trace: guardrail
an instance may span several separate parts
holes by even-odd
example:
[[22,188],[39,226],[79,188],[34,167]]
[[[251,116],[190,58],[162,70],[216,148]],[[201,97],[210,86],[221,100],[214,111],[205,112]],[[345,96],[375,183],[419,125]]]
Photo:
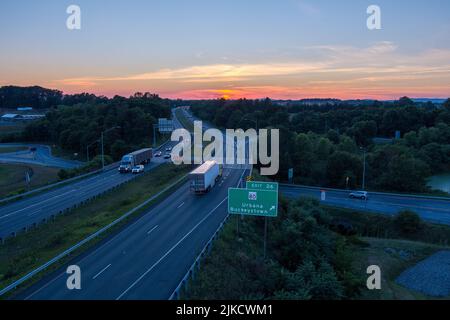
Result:
[[68,179],[64,180],[38,188],[32,190],[27,192],[1,199],[0,200],[0,204],[5,203],[12,201],[35,194],[52,188],[79,180],[105,171],[109,171],[114,169],[115,168],[120,164],[118,163],[114,163],[107,166],[105,166],[105,170],[100,169],[98,170],[81,175]]
[[184,176],[166,188],[155,195],[151,197],[136,207],[132,209],[114,221],[83,240],[60,254],[43,265],[35,269],[29,273],[1,290],[0,291],[0,296],[5,294],[16,288],[23,283],[44,270],[72,253],[76,250],[104,233],[139,210],[143,208],[156,199],[168,191],[173,188],[186,179],[188,175],[184,175]]
[[[201,261],[205,258],[207,254],[209,254],[212,248],[213,242],[215,241],[225,225],[225,224],[229,218],[229,214],[227,214],[225,218],[221,223],[212,236],[203,248],[187,272],[173,292],[169,298],[169,300],[177,300],[180,298],[180,294],[183,288],[187,289],[188,287],[189,280],[195,278],[195,274],[200,268]],[[239,180],[238,186],[243,183],[243,179],[244,175],[247,169],[243,171],[243,172]]]
[[[382,192],[376,192],[368,191],[368,193],[374,195],[395,196],[409,198],[420,198],[424,199],[435,200],[450,201],[450,197],[429,196],[425,195],[405,194],[394,193]],[[339,192],[346,193],[353,191],[354,190],[349,190],[332,188],[322,187],[306,186],[302,185],[284,184],[280,184],[280,187],[282,187],[294,189],[302,189],[319,190],[323,190]]]

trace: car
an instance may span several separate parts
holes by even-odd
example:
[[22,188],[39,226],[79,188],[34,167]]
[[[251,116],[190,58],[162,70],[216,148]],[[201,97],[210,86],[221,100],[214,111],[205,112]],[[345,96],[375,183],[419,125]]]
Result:
[[171,158],[171,154],[169,153],[167,153],[164,155],[164,159],[170,159]]
[[136,174],[144,172],[144,166],[142,165],[138,165],[134,167],[133,166],[132,173],[135,174]]
[[172,151],[172,147],[168,147],[164,150],[167,152],[171,152]]
[[161,157],[162,156],[162,152],[161,151],[157,151],[159,152],[156,152],[154,156],[157,157]]
[[354,199],[368,200],[368,193],[365,191],[354,191],[349,194],[349,198]]

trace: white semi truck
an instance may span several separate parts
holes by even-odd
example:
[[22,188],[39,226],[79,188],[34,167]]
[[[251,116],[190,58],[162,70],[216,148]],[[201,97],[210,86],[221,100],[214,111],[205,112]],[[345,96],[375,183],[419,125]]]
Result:
[[131,153],[124,156],[123,157],[120,164],[119,169],[118,169],[120,173],[127,173],[132,172],[132,170],[135,166],[140,165],[144,165],[150,162],[152,158],[153,154],[153,149],[149,148],[145,148],[147,149],[142,149]]
[[189,174],[190,184],[190,192],[197,194],[204,194],[209,192],[214,186],[217,181],[221,178],[222,174],[222,166],[215,161],[207,161],[194,170]]

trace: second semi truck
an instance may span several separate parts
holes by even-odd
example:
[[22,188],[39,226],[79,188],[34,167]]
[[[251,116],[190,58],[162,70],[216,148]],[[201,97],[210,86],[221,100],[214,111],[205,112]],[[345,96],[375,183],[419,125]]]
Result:
[[214,186],[217,181],[221,178],[222,174],[222,166],[215,161],[207,161],[189,174],[190,184],[190,192],[197,194],[204,194],[209,192]]
[[131,153],[124,156],[123,157],[120,164],[119,169],[118,169],[120,173],[127,173],[132,172],[132,170],[135,166],[139,165],[143,165],[148,163],[151,161],[153,154],[153,149],[149,148],[145,148],[147,149],[142,149]]

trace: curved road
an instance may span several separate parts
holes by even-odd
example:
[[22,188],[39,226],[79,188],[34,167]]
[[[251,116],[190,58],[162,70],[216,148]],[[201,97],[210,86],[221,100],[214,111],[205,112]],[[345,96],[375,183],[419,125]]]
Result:
[[[50,147],[44,145],[15,143],[17,144],[0,144],[0,148],[5,147],[28,147],[28,150],[14,152],[12,153],[0,153],[0,163],[7,163],[9,164],[14,163],[29,164],[60,168],[65,169],[70,169],[78,167],[83,163],[76,161],[68,160],[52,156]],[[31,151],[31,148],[35,148],[36,151]]]
[[[0,240],[13,235],[18,232],[24,231],[31,226],[62,212],[90,199],[94,196],[101,194],[121,184],[134,178],[136,175],[128,174],[119,174],[115,167],[113,170],[102,172],[91,177],[82,179],[54,189],[50,191],[31,196],[2,206],[0,206]],[[160,157],[155,157],[145,169],[147,171],[152,170],[161,164],[171,161]],[[169,141],[158,149],[163,150],[167,147],[172,147],[177,143]],[[180,127],[179,123],[175,120],[175,126]],[[12,144],[7,146],[13,146]]]

